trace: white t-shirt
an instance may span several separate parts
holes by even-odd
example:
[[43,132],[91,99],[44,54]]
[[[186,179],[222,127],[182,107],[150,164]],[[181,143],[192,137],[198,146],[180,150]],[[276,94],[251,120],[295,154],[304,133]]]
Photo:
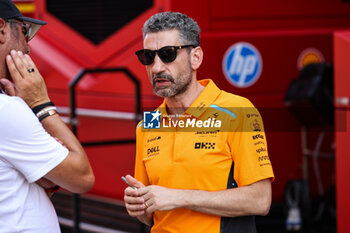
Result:
[[34,182],[41,178],[65,159],[69,151],[46,132],[37,118],[21,98],[8,96],[4,94],[0,94],[0,233],[55,233],[60,232],[57,216],[54,208],[44,189]]

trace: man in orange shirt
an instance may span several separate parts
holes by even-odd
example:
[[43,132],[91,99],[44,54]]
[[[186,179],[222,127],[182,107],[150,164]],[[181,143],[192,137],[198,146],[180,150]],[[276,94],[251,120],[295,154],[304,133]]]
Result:
[[133,187],[126,188],[124,198],[126,207],[129,214],[136,217],[142,222],[151,227],[151,232],[242,232],[247,233],[256,232],[254,215],[267,215],[271,204],[271,181],[275,178],[267,152],[266,138],[260,114],[247,99],[222,91],[210,80],[197,81],[197,70],[202,63],[203,53],[200,43],[200,30],[198,24],[192,19],[181,13],[166,12],[154,15],[143,26],[144,49],[135,52],[139,59],[146,69],[156,94],[165,98],[163,103],[156,111],[152,112],[152,120],[159,119],[160,127],[152,129],[142,121],[137,128],[137,146],[135,170],[135,178],[127,174],[126,179]]

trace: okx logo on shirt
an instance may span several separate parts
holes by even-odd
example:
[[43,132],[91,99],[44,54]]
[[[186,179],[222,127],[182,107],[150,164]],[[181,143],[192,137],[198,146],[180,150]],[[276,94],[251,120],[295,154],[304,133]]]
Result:
[[161,124],[161,114],[159,110],[155,111],[146,111],[144,112],[143,121],[144,121],[143,128],[148,129],[159,129]]

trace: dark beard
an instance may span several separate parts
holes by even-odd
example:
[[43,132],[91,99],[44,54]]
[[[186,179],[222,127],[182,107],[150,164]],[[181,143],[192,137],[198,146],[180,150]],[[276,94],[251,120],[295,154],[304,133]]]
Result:
[[[161,74],[159,75],[155,75],[153,79],[152,80],[153,88],[156,94],[161,97],[165,98],[170,97],[174,97],[183,93],[188,89],[188,87],[192,80],[193,79],[189,78],[190,74],[183,80],[179,80],[180,82],[181,83],[176,83],[174,78],[171,75],[167,75]],[[157,88],[155,85],[155,81],[153,80],[157,78],[160,78],[165,79],[171,82],[173,84],[169,87],[163,88]]]

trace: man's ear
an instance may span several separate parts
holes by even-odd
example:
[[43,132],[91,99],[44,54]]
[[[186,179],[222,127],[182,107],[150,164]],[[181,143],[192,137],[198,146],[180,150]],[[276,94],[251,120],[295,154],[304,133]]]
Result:
[[191,65],[193,70],[197,70],[200,66],[203,60],[203,51],[201,47],[199,46],[197,47],[193,49],[192,48],[191,55]]
[[6,34],[8,31],[8,29],[6,23],[4,19],[0,18],[0,42],[1,44],[5,43],[6,39]]

